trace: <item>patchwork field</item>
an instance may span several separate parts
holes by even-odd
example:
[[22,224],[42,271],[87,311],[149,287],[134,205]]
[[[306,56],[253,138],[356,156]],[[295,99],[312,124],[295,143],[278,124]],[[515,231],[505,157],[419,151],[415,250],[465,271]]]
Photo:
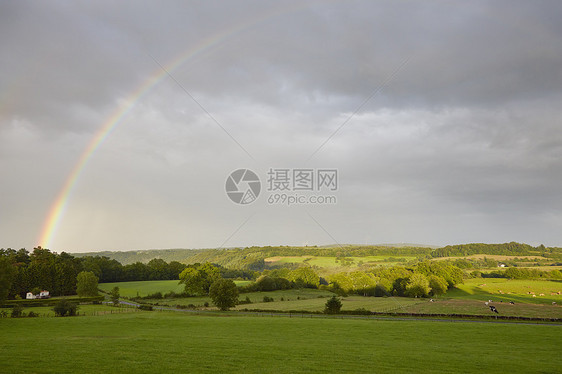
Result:
[[[27,319],[0,319],[0,351],[3,357],[1,371],[12,373],[46,373],[75,372],[78,367],[81,373],[164,372],[231,373],[362,373],[384,372],[405,373],[419,372],[430,373],[480,373],[488,371],[518,373],[540,372],[549,373],[558,372],[562,364],[561,356],[556,354],[562,342],[560,326],[457,322],[401,321],[233,316],[226,314],[227,318],[162,312],[144,312],[140,313],[86,317]],[[497,359],[500,357],[509,358],[509,363]]]

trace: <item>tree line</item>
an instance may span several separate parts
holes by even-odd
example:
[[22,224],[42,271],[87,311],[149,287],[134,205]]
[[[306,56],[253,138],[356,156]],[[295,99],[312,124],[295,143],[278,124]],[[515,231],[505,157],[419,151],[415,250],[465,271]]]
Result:
[[78,258],[64,252],[58,254],[45,248],[35,247],[31,253],[24,248],[18,250],[10,249],[0,249],[0,299],[19,297],[25,298],[26,293],[34,289],[48,290],[52,296],[75,295],[77,288],[77,275],[82,272],[91,272],[103,283],[110,282],[178,279],[180,273],[185,269],[186,265],[173,261],[169,263],[161,259],[152,259],[146,264],[139,262],[127,265],[123,265],[117,261],[104,256],[89,256]]
[[456,245],[451,245],[436,249],[431,252],[431,257],[454,257],[467,256],[476,254],[503,255],[515,256],[520,255],[541,255],[547,257],[554,257],[562,255],[562,248],[552,247],[549,248],[542,245],[535,247],[525,244],[514,242],[508,242],[510,243],[494,244],[475,243]]
[[144,263],[153,258],[157,257],[165,261],[192,264],[209,262],[233,269],[243,269],[251,271],[261,271],[271,268],[264,260],[270,257],[282,256],[301,256],[305,255],[319,257],[335,257],[344,262],[351,257],[384,256],[398,258],[406,256],[414,256],[421,260],[442,257],[454,257],[467,256],[475,254],[504,255],[537,255],[562,260],[562,248],[539,246],[535,247],[525,244],[511,242],[499,244],[489,244],[477,243],[457,245],[451,245],[435,249],[424,247],[405,246],[349,245],[328,247],[306,246],[273,246],[220,249],[183,249],[151,250],[120,252],[105,252],[87,255],[91,257],[102,256],[115,259],[123,264]]

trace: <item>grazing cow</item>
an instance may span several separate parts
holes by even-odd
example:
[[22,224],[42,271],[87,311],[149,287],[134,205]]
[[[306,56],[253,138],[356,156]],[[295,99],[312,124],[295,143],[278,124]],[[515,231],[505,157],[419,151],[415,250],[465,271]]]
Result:
[[499,313],[495,307],[496,306],[489,306],[489,307],[491,311],[496,313],[499,314]]
[[556,301],[552,302],[552,305],[558,304],[555,302]]
[[486,300],[485,305],[488,306],[489,302],[487,301]]
[[512,305],[516,304],[512,301],[508,302]]

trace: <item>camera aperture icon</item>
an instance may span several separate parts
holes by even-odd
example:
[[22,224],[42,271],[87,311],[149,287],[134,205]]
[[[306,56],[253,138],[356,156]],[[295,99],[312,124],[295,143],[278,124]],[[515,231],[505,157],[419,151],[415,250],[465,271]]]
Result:
[[228,196],[234,203],[245,205],[249,204],[255,201],[259,195],[261,190],[261,183],[259,178],[256,173],[248,169],[237,169],[230,174],[226,180],[225,189]]

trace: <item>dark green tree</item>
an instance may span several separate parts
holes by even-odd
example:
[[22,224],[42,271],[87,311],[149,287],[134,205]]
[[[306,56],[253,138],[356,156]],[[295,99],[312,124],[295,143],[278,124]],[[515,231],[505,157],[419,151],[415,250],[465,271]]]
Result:
[[223,279],[219,279],[214,282],[211,286],[209,290],[209,295],[216,306],[221,310],[225,311],[232,307],[236,305],[238,301],[239,292],[237,287],[235,283],[231,280]]
[[79,297],[98,296],[98,279],[93,272],[83,271],[78,274],[77,279],[77,293]]
[[210,287],[216,280],[220,279],[220,272],[218,268],[208,262],[204,264],[199,264],[191,265],[181,272],[179,276],[180,280],[179,284],[184,284],[186,293],[190,295],[208,295]]
[[119,287],[115,286],[111,291],[110,293],[110,297],[112,302],[114,306],[118,306],[119,304],[120,293],[119,292]]
[[340,312],[342,307],[342,303],[340,299],[336,296],[332,296],[326,303],[325,306],[324,313],[329,314],[336,314]]
[[2,256],[0,258],[0,305],[7,298],[16,274],[16,269],[12,264],[9,258]]

